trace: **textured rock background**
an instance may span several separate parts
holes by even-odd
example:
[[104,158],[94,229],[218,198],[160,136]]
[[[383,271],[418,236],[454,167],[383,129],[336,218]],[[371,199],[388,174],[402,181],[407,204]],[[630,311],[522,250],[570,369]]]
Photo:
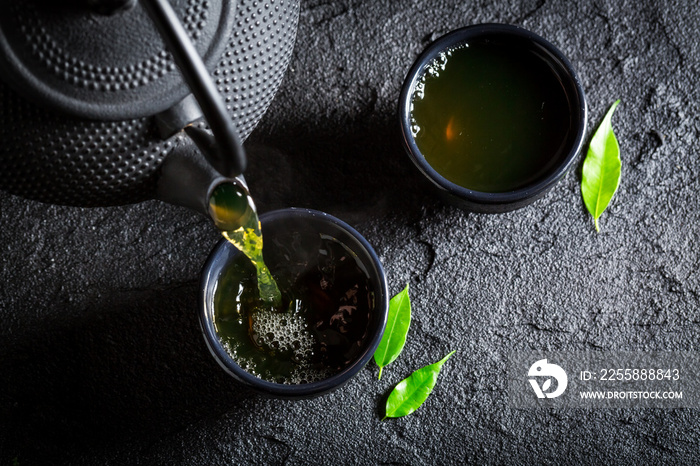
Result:
[[[699,219],[700,9],[693,1],[380,1],[303,1],[295,54],[278,96],[249,142],[250,164],[247,179],[261,211],[296,205],[324,210],[352,223],[375,246],[385,265],[392,294],[410,282],[415,316],[404,353],[379,382],[372,363],[342,390],[314,400],[295,402],[265,399],[236,386],[209,356],[195,318],[198,272],[218,236],[205,218],[158,202],[106,209],[84,209],[48,206],[0,193],[0,462],[26,464],[380,464],[545,462],[692,463],[700,450],[700,422],[694,410],[531,411],[510,409],[506,389],[506,356],[512,349],[577,350],[696,350],[700,341]],[[469,214],[439,202],[400,148],[395,108],[403,76],[428,41],[452,29],[484,21],[520,24],[557,44],[577,68],[588,96],[590,129],[595,127],[615,98],[623,100],[613,120],[622,151],[623,169],[621,186],[596,235],[579,195],[580,164],[547,197],[520,211],[499,215]],[[417,368],[441,358],[452,348],[458,351],[446,365],[433,395],[417,413],[404,419],[380,422],[383,403],[392,386]]]

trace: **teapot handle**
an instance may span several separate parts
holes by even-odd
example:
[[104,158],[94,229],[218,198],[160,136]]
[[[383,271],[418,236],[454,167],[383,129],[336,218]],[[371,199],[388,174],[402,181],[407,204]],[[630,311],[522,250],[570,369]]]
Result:
[[218,91],[214,85],[202,60],[188,36],[168,0],[139,0],[153,21],[201,109],[203,114],[215,138],[204,145],[202,133],[193,127],[186,131],[200,149],[208,161],[222,177],[234,178],[242,173],[246,166],[246,159],[242,144],[234,128]]

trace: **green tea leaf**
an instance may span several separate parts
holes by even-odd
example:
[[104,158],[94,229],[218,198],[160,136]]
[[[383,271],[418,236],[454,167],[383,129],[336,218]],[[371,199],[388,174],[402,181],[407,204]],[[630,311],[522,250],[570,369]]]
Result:
[[384,420],[388,417],[395,418],[405,416],[412,413],[423,404],[432,391],[436,383],[442,366],[456,351],[452,351],[440,361],[417,370],[397,385],[390,394],[386,403],[386,414]]
[[583,165],[583,173],[581,187],[582,195],[587,209],[594,219],[595,229],[599,231],[598,219],[609,203],[618,188],[621,170],[620,149],[611,124],[612,114],[621,100],[617,100],[611,107],[591,139],[586,158]]
[[411,316],[411,305],[409,295],[409,288],[407,284],[404,290],[395,296],[390,301],[387,323],[383,337],[374,354],[374,359],[380,369],[378,378],[381,379],[382,369],[395,360],[399,355],[403,349],[410,324]]

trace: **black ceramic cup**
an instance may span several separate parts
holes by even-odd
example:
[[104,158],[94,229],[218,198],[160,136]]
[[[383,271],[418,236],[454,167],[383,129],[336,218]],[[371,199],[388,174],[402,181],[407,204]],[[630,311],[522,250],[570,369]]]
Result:
[[[438,190],[448,202],[470,211],[488,213],[506,212],[520,208],[540,198],[562,178],[572,166],[581,149],[586,129],[587,111],[583,89],[572,66],[564,55],[553,45],[541,37],[520,27],[502,24],[485,24],[465,27],[451,32],[439,38],[427,47],[414,63],[404,82],[399,99],[399,117],[403,142],[410,158],[422,173]],[[551,69],[562,88],[568,103],[569,131],[560,150],[552,154],[553,160],[546,173],[524,186],[506,192],[484,192],[466,188],[446,179],[429,164],[417,145],[411,129],[411,115],[413,100],[417,85],[429,67],[441,54],[474,41],[485,40],[510,45],[532,52],[526,55],[533,60],[541,60]]]
[[[215,315],[215,297],[217,286],[228,265],[242,253],[226,240],[220,241],[212,251],[203,268],[200,285],[199,316],[205,341],[214,358],[224,370],[240,383],[262,394],[279,398],[297,399],[313,397],[329,392],[345,384],[365,366],[372,357],[382,337],[387,319],[389,300],[386,278],[378,256],[370,245],[356,230],[333,216],[313,210],[291,208],[266,213],[260,216],[264,245],[275,243],[276,236],[314,232],[324,238],[330,238],[344,245],[358,259],[359,267],[367,278],[372,289],[367,335],[362,342],[362,347],[350,364],[341,371],[323,380],[308,383],[294,384],[278,383],[264,380],[246,371],[229,355],[216,332],[214,321]],[[272,264],[268,264],[274,275],[275,271]],[[300,259],[292,256],[292,262]]]

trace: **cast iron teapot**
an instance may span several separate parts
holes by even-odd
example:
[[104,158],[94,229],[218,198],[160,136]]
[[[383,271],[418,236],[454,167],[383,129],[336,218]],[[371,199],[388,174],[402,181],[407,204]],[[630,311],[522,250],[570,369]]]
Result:
[[155,198],[206,212],[210,191],[223,180],[235,180],[245,168],[245,158],[241,144],[264,114],[280,83],[290,58],[296,33],[299,0],[0,0],[3,13],[0,17],[0,190],[43,202],[87,207],[127,204]]

